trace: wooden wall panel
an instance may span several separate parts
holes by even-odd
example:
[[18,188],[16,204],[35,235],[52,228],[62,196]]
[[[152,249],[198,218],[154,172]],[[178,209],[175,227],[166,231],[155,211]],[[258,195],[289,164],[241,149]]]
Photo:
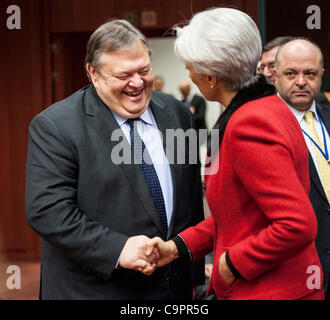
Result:
[[[165,30],[180,22],[191,18],[192,14],[211,7],[225,6],[239,9],[253,15],[253,17],[257,22],[258,4],[258,0],[228,0],[224,1],[214,0],[137,0],[97,0],[97,5],[93,5],[92,0],[50,0],[51,6],[51,32],[53,33],[93,31],[98,26],[110,18],[123,18],[129,15],[134,15],[136,20],[136,24],[139,28],[148,30],[152,29]],[[156,15],[156,24],[152,26],[144,26],[141,19],[143,11],[155,11]]]
[[[5,50],[1,50],[1,98],[1,150],[5,152],[5,157],[0,157],[1,178],[2,182],[0,196],[1,210],[2,242],[1,251],[16,259],[36,259],[39,255],[39,239],[27,224],[25,217],[25,165],[27,146],[27,134],[29,121],[50,102],[50,68],[47,46],[49,42],[47,38],[47,11],[47,1],[37,0],[18,0],[14,3],[20,7],[22,25],[20,30],[10,30],[1,25],[1,44],[6,43]],[[1,0],[1,11],[6,9],[13,1]]]
[[226,7],[238,9],[243,11],[249,14],[254,20],[258,25],[258,0],[228,0],[224,1],[214,0],[181,0],[179,1],[175,0],[167,0],[163,13],[164,15],[164,23],[163,28],[167,29],[174,25],[178,23],[183,23],[191,18],[193,14],[204,10],[208,8],[219,7]]
[[[51,20],[51,33],[66,32],[80,32],[91,31],[97,28],[102,23],[111,18],[116,16],[114,9],[114,0],[97,0],[93,1],[89,0],[50,0]],[[126,2],[126,0],[121,2]]]
[[86,45],[91,34],[90,32],[82,33],[72,33],[56,34],[52,35],[52,57],[53,79],[53,102],[58,101],[68,96],[89,83],[84,67],[85,54],[86,50]]

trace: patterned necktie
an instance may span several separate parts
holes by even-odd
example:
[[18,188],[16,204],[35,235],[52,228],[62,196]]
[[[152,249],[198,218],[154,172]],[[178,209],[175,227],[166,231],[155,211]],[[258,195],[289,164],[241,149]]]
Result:
[[167,219],[165,205],[162,191],[158,177],[150,156],[141,137],[140,136],[137,131],[137,121],[140,119],[128,119],[127,122],[130,126],[131,130],[130,129],[131,148],[133,152],[134,156],[134,163],[139,164],[141,170],[144,176],[149,188],[154,204],[160,215],[162,226],[163,231],[166,236],[168,228]]
[[[324,190],[329,203],[330,203],[330,166],[328,162],[320,151],[315,145],[316,144],[312,143],[315,156],[317,163],[322,184]],[[306,121],[307,125],[307,131],[311,138],[317,143],[320,148],[324,150],[325,146],[321,143],[316,131],[314,124],[314,113],[311,111],[309,111],[305,113],[304,117]]]

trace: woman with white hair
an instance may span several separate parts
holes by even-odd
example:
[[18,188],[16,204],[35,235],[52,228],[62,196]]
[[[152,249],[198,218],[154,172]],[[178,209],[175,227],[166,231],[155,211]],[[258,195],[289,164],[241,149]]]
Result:
[[205,177],[206,195],[212,216],[194,227],[189,228],[167,242],[154,238],[160,254],[158,266],[164,265],[177,258],[199,260],[214,250],[214,265],[208,292],[213,293],[220,299],[324,299],[321,265],[315,248],[317,228],[316,218],[308,197],[309,189],[308,155],[303,136],[298,123],[286,105],[275,94],[274,87],[269,84],[263,76],[256,76],[255,72],[262,50],[260,35],[256,25],[249,16],[238,10],[226,8],[215,8],[196,14],[187,26],[182,28],[176,27],[177,37],[175,44],[175,53],[189,70],[191,79],[199,88],[206,99],[219,102],[225,106],[225,110],[214,127],[219,130],[220,148],[212,165],[220,167],[213,174]]

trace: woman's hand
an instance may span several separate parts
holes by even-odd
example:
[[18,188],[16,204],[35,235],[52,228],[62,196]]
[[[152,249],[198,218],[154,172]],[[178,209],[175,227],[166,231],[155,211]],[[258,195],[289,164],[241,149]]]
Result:
[[220,258],[219,261],[219,273],[224,282],[229,286],[230,286],[234,283],[235,279],[235,277],[229,268],[226,262],[226,258],[225,257],[226,253],[223,253]]
[[157,267],[161,267],[166,265],[168,264],[179,257],[178,249],[177,248],[174,242],[175,241],[170,240],[166,242],[162,240],[162,239],[158,237],[153,237],[155,238],[151,239],[151,244],[155,247],[157,247],[159,254],[159,256],[157,260]]

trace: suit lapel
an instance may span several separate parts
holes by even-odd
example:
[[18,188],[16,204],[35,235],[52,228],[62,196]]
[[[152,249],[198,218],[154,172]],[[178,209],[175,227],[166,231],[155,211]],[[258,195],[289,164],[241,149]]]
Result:
[[312,157],[310,153],[309,154],[309,170],[311,182],[320,193],[325,200],[327,201],[326,195],[325,194],[316,168]]
[[[111,152],[115,146],[117,146],[119,142],[111,139],[112,134],[114,130],[121,130],[112,113],[99,97],[96,92],[95,88],[91,85],[87,90],[84,101],[84,105],[87,116],[87,121],[97,134],[104,142],[109,151],[109,159],[111,156]],[[161,222],[159,213],[156,210],[147,184],[138,164],[127,164],[121,163],[119,165],[141,203],[145,210],[159,230],[159,232],[162,232]],[[159,114],[159,122],[162,129],[167,118]],[[125,148],[131,148],[125,137],[122,142]],[[123,132],[121,136],[125,136]]]
[[[309,168],[311,181],[322,196],[325,200],[326,201],[328,201],[326,196],[316,168],[313,159],[309,152]],[[322,122],[324,125],[329,134],[330,134],[330,111],[326,109],[328,107],[325,107],[319,104],[316,104],[317,111],[319,112]],[[329,150],[329,145],[328,148]]]
[[[330,107],[328,106],[326,106],[318,104],[316,106],[321,118],[324,125],[329,134],[330,134]],[[328,150],[329,148],[330,146],[328,146]]]

